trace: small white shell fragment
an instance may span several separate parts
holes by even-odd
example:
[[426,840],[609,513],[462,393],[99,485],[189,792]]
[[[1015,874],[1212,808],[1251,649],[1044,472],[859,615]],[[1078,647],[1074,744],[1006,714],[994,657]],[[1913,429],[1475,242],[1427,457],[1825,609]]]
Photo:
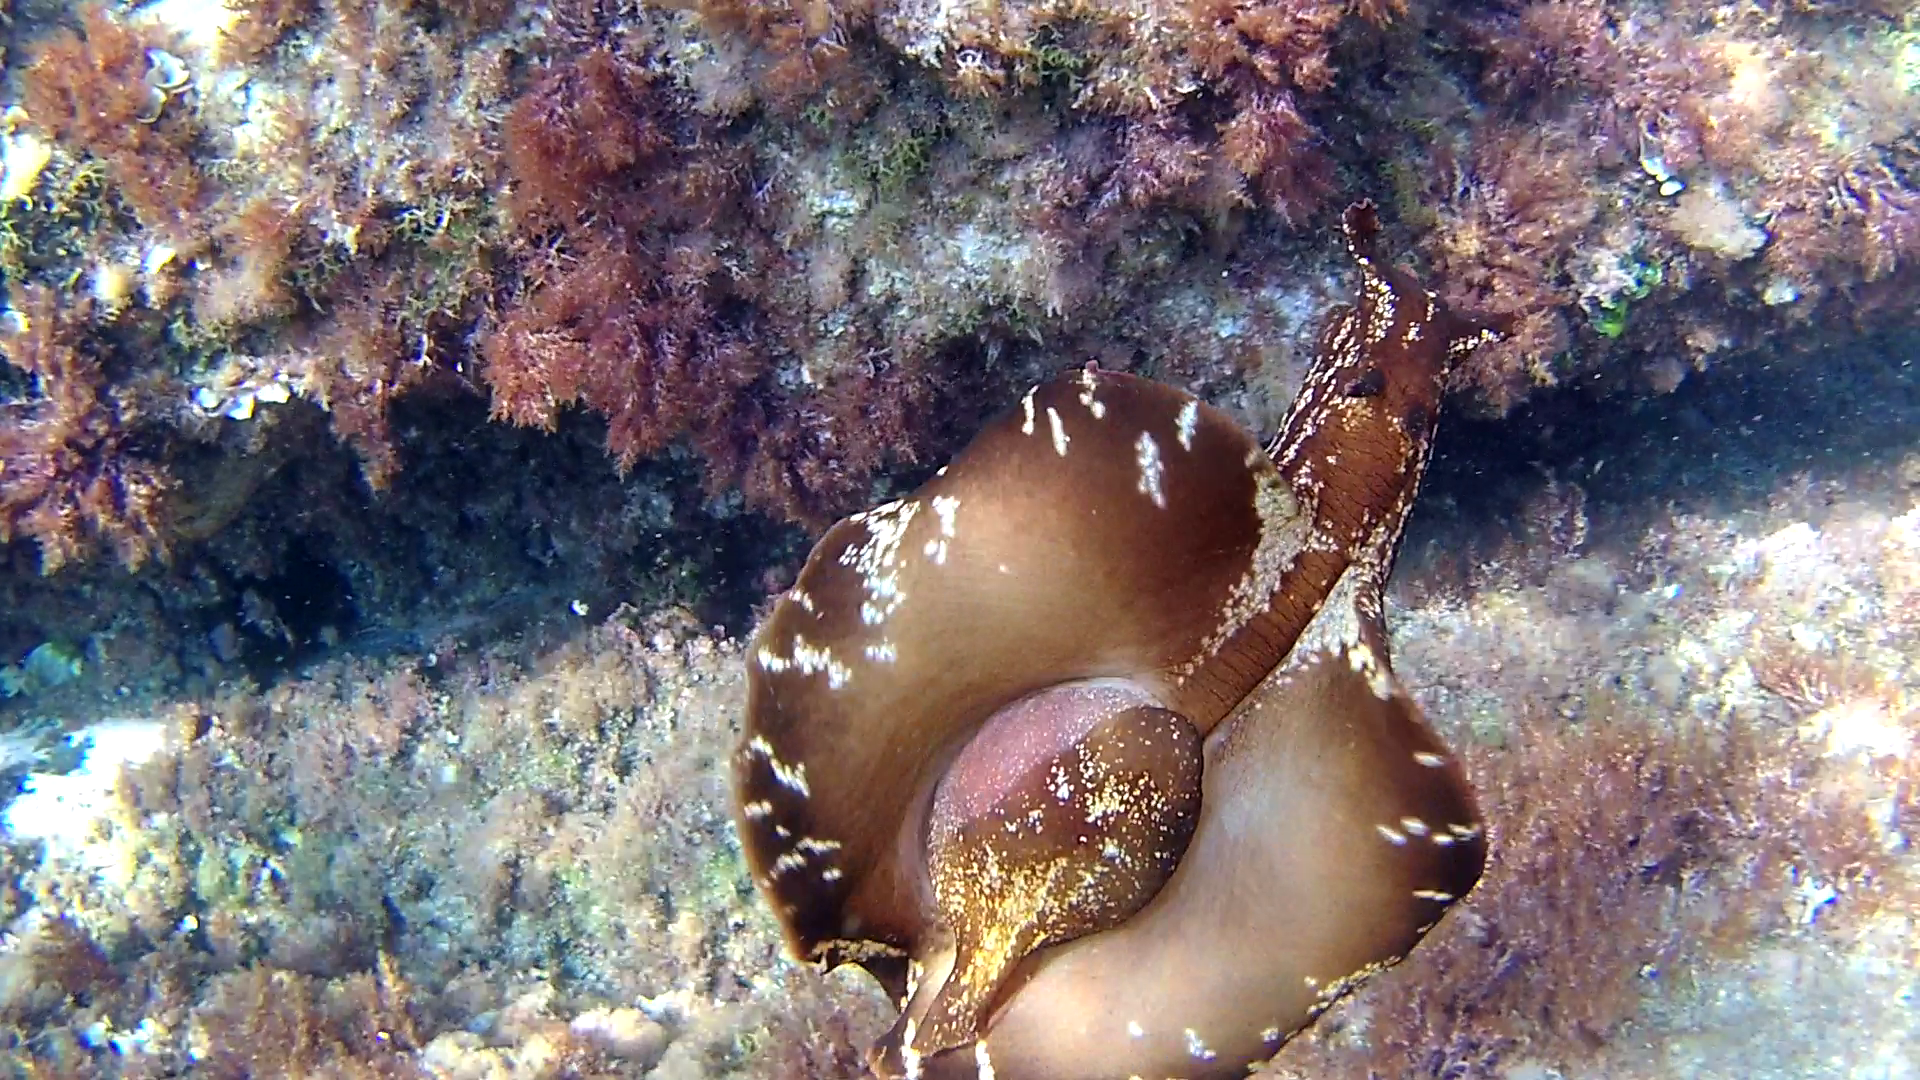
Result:
[[171,263],[177,254],[177,250],[172,246],[164,244],[157,244],[146,252],[142,262],[142,268],[145,273],[152,275]]
[[135,117],[136,121],[143,124],[152,124],[157,122],[161,116],[168,98],[167,92],[156,86],[149,85],[147,95]]
[[149,48],[147,52],[149,67],[146,80],[149,84],[165,91],[175,91],[185,86],[190,79],[190,73],[182,60],[163,49]]

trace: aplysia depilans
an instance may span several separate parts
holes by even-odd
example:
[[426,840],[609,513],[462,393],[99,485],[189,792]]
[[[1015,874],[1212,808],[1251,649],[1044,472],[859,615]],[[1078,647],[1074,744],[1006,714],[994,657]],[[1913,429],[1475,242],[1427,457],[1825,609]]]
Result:
[[1145,379],[1087,369],[1034,388],[917,493],[846,518],[827,533],[758,632],[749,657],[749,714],[734,764],[739,829],[754,882],[776,910],[797,956],[826,965],[860,963],[901,1003],[902,1015],[869,1057],[880,1077],[1098,1080],[1242,1076],[1363,977],[1403,956],[1480,875],[1484,833],[1464,775],[1391,672],[1380,595],[1426,461],[1446,378],[1456,360],[1494,332],[1450,314],[1413,278],[1376,259],[1374,211],[1362,204],[1346,212],[1347,246],[1360,267],[1358,303],[1335,312],[1281,433],[1266,448],[1192,395]]

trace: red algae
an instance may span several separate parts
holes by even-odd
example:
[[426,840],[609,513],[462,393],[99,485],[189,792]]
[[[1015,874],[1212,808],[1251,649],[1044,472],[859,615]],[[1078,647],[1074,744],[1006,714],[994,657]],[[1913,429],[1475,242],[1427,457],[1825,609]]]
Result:
[[[1714,10],[1563,0],[1445,11],[1413,3],[1195,1],[1154,15],[1126,4],[1094,13],[1043,1],[962,15],[911,3],[816,3],[786,10],[717,2],[612,12],[585,0],[563,2],[540,19],[496,3],[275,2],[252,3],[213,36],[88,6],[68,26],[23,26],[22,126],[49,139],[60,156],[14,256],[30,281],[88,278],[166,330],[172,392],[216,417],[295,397],[320,405],[377,490],[402,466],[391,409],[410,395],[484,394],[496,419],[550,430],[572,408],[602,419],[607,451],[621,469],[690,447],[708,494],[735,490],[772,519],[819,524],[858,504],[873,485],[941,454],[1021,380],[1084,358],[1175,373],[1228,398],[1295,361],[1314,323],[1290,308],[1326,300],[1326,204],[1334,189],[1374,188],[1432,261],[1449,300],[1517,316],[1514,340],[1477,358],[1462,380],[1468,406],[1498,414],[1569,381],[1640,393],[1757,346],[1761,332],[1893,316],[1910,281],[1919,199],[1901,146],[1913,95],[1869,80],[1904,48],[1899,26],[1871,8],[1718,18]],[[60,168],[105,178],[105,189],[79,205]],[[1252,303],[1258,314],[1217,323],[1198,313]],[[115,382],[160,374],[153,360],[110,373]]]
[[87,307],[70,313],[48,288],[24,288],[13,333],[0,345],[9,362],[34,378],[37,395],[0,412],[0,544],[18,536],[38,543],[42,572],[50,573],[103,547],[114,552],[122,564],[131,569],[166,550],[162,503],[170,483],[163,465],[132,446],[141,423],[139,404],[108,386],[107,373],[85,326]]

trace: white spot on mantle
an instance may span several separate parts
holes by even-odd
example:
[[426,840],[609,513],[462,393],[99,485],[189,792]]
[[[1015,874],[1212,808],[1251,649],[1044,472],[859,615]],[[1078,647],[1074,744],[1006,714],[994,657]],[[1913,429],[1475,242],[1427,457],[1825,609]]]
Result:
[[823,674],[827,677],[829,689],[839,690],[850,681],[852,670],[836,658],[828,645],[813,645],[800,634],[795,634],[789,647],[789,654],[783,656],[764,646],[757,650],[756,659],[761,668],[772,674],[779,674],[791,670],[803,676]]
[[1193,1028],[1186,1028],[1183,1033],[1189,1055],[1196,1059],[1206,1061],[1212,1060],[1218,1055],[1210,1049],[1198,1033]]
[[1163,485],[1164,469],[1158,444],[1149,433],[1142,431],[1135,443],[1136,459],[1140,472],[1137,490],[1147,495],[1158,508],[1165,509],[1167,505]]
[[996,1080],[996,1074],[985,1041],[975,1043],[975,1054],[978,1080]]
[[861,607],[861,619],[867,626],[879,625],[895,612],[907,597],[899,588],[898,576],[902,563],[899,557],[899,548],[910,525],[921,505],[917,500],[896,500],[854,515],[847,520],[865,527],[867,535],[863,541],[849,545],[838,557],[839,564],[851,568],[861,575],[866,595]]
[[942,495],[931,498],[931,506],[938,520],[941,535],[948,538],[956,537],[956,515],[962,501],[957,497]]
[[1058,456],[1065,456],[1071,440],[1065,431],[1059,413],[1050,405],[1046,410],[1049,423],[1053,447]]
[[1096,374],[1091,369],[1083,369],[1080,375],[1082,390],[1078,399],[1097,421],[1104,418],[1106,411],[1104,404],[1098,400],[1095,394],[1098,383]]
[[810,789],[806,779],[804,763],[789,765],[778,758],[772,746],[765,737],[756,735],[748,744],[747,750],[765,759],[777,782],[803,797],[810,797]]
[[1190,399],[1182,407],[1177,418],[1177,436],[1180,447],[1184,450],[1191,450],[1193,436],[1197,428],[1198,416],[1198,406],[1196,401]]

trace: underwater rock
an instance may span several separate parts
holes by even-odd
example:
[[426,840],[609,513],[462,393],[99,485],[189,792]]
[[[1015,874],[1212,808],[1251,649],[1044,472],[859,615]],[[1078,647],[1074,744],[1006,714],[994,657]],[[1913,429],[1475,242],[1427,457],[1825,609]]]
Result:
[[1361,203],[1346,212],[1347,247],[1360,268],[1357,304],[1333,313],[1312,368],[1277,437],[1265,448],[1221,413],[1174,387],[1090,367],[1035,388],[917,493],[849,517],[828,531],[759,630],[749,657],[748,723],[733,764],[739,829],[754,881],[778,914],[795,955],[828,966],[857,962],[878,978],[903,1011],[869,1056],[878,1076],[1041,1079],[1242,1075],[1367,975],[1401,958],[1480,875],[1484,832],[1462,770],[1407,696],[1390,665],[1380,598],[1429,450],[1446,378],[1460,357],[1499,331],[1453,315],[1413,278],[1377,261],[1373,207]]

